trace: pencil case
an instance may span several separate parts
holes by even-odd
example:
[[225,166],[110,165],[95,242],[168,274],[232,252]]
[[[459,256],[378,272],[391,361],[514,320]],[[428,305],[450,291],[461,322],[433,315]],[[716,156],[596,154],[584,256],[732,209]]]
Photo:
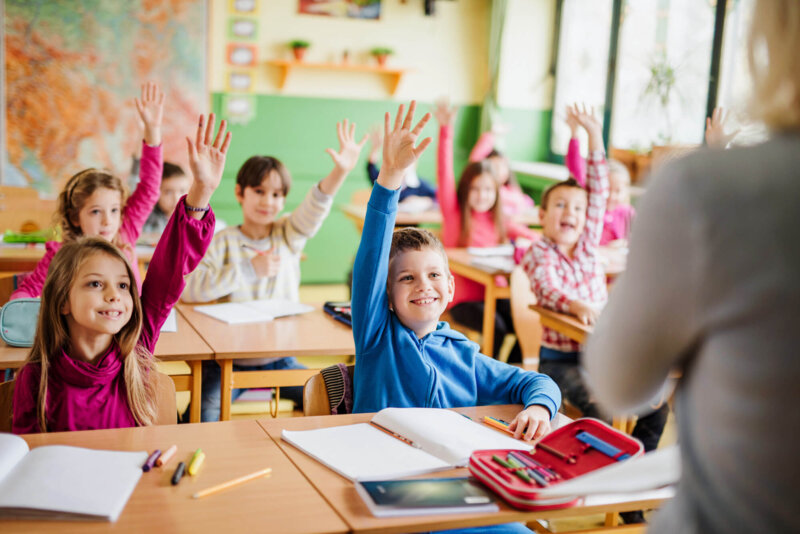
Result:
[[555,430],[543,438],[532,451],[499,449],[475,451],[470,457],[468,467],[471,474],[513,507],[526,510],[550,510],[570,507],[578,503],[581,496],[550,498],[538,494],[544,489],[609,465],[643,454],[643,446],[638,440],[615,429],[603,422],[592,418],[582,418]]
[[351,302],[347,301],[348,302],[325,302],[322,309],[334,319],[348,326],[352,327],[351,306]]
[[21,298],[10,301],[0,308],[0,338],[10,346],[19,347],[32,347],[39,316],[40,298]]

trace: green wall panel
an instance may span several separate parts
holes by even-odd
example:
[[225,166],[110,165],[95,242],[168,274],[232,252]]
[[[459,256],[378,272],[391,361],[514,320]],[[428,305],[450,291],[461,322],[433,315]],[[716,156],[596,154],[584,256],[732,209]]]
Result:
[[[363,135],[371,125],[382,125],[384,111],[394,112],[400,102],[291,97],[257,94],[255,118],[247,124],[231,124],[230,129],[233,135],[222,183],[212,200],[216,214],[230,225],[241,223],[241,211],[234,195],[235,177],[239,168],[248,157],[258,154],[276,156],[287,166],[293,176],[293,184],[286,203],[286,211],[294,209],[313,185],[330,172],[333,162],[325,152],[326,148],[338,149],[335,123],[346,118],[357,122],[357,137]],[[354,191],[370,187],[366,172],[367,147],[364,148],[361,159],[338,193],[331,213],[316,236],[305,247],[307,258],[301,265],[303,283],[341,283],[345,281],[357,249],[359,236],[354,226],[341,212],[338,206],[346,204]],[[460,111],[455,134],[455,166],[457,175],[465,164],[469,153],[477,138],[480,106],[463,106]],[[421,159],[418,173],[435,186],[437,124],[433,118],[423,132],[423,136],[431,136],[434,140]],[[223,93],[214,93],[212,97],[213,111],[221,116]],[[432,103],[420,103],[418,118],[431,108]]]

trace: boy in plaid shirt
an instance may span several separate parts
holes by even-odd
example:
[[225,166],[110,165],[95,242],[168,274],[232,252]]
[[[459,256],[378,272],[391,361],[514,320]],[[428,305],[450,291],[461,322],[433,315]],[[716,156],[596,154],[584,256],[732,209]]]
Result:
[[[605,274],[596,251],[602,234],[604,213],[609,193],[608,168],[605,158],[601,125],[592,111],[574,108],[579,123],[587,132],[589,139],[589,155],[587,161],[587,192],[573,178],[556,184],[545,190],[540,208],[544,238],[533,244],[523,259],[523,265],[530,278],[533,290],[540,305],[564,313],[575,315],[586,324],[593,324],[607,298]],[[544,327],[539,371],[550,376],[559,385],[563,397],[589,417],[603,418],[596,404],[590,400],[588,391],[581,376],[577,360],[582,346],[564,335]],[[669,410],[663,405],[651,414],[640,418],[632,434],[642,441],[646,451],[656,449]]]

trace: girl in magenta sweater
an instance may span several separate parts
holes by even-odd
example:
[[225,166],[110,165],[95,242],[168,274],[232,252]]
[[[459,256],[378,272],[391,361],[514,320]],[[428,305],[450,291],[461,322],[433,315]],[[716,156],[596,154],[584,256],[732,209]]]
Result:
[[115,428],[154,424],[156,413],[154,382],[155,363],[152,354],[162,325],[184,288],[184,277],[193,270],[204,254],[213,236],[214,218],[208,203],[221,178],[230,138],[223,122],[213,143],[214,117],[212,113],[206,125],[202,115],[195,141],[188,140],[190,166],[195,179],[188,193],[178,204],[157,246],[143,285],[141,298],[133,286],[134,270],[121,251],[106,239],[87,237],[68,243],[55,255],[42,294],[41,307],[34,344],[25,364],[17,375],[13,405],[12,431],[19,433]]
[[[520,237],[533,241],[538,239],[538,235],[526,227],[515,223],[504,215],[500,200],[500,186],[493,173],[492,164],[486,159],[468,164],[462,174],[456,190],[453,166],[453,124],[457,110],[444,102],[438,102],[434,114],[440,126],[437,168],[438,187],[437,198],[443,215],[442,240],[445,247],[486,247],[495,246]],[[484,299],[484,285],[455,274],[455,294],[450,306],[450,313],[457,322],[477,330],[482,330]],[[494,355],[496,356],[507,333],[513,333],[509,299],[499,299],[496,307]],[[496,282],[501,287],[507,285],[507,279],[499,276]],[[511,357],[520,358],[519,348],[515,345]]]
[[[100,237],[118,246],[131,264],[136,267],[138,263],[135,251],[135,244],[148,217],[159,198],[163,163],[161,144],[161,130],[164,96],[156,83],[149,82],[142,85],[141,100],[135,99],[136,108],[145,126],[141,160],[140,183],[128,199],[122,180],[105,170],[92,168],[80,172],[70,178],[59,195],[56,215],[61,231],[62,242],[51,241],[46,244],[46,252],[33,271],[26,276],[11,298],[35,298],[41,295],[51,261],[63,244],[73,241],[82,236]],[[133,275],[138,290],[142,290],[138,268],[134,268]]]

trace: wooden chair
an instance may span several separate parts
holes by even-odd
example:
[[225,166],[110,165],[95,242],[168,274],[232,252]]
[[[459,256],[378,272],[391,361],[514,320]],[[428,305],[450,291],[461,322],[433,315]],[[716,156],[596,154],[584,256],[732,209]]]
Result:
[[11,294],[16,290],[16,279],[17,275],[13,273],[2,273],[0,276],[0,306],[4,305],[9,301]]
[[510,278],[510,284],[511,296],[510,301],[512,318],[515,332],[521,349],[522,355],[523,369],[537,371],[539,366],[539,354],[542,337],[542,329],[539,314],[528,306],[536,303],[536,298],[531,289],[529,278],[521,266],[517,266],[512,272]]
[[[336,414],[348,413],[345,408],[349,405],[352,410],[352,382],[354,370],[354,365],[337,364],[321,370],[306,381],[303,393],[303,411],[305,416],[326,415],[334,415],[334,408]],[[350,381],[343,375],[345,371]]]
[[[171,378],[165,374],[158,372],[156,374],[156,395],[158,406],[156,424],[158,425],[177,424],[177,412],[175,391],[175,387]],[[0,432],[12,432],[13,401],[15,380],[0,383]]]

